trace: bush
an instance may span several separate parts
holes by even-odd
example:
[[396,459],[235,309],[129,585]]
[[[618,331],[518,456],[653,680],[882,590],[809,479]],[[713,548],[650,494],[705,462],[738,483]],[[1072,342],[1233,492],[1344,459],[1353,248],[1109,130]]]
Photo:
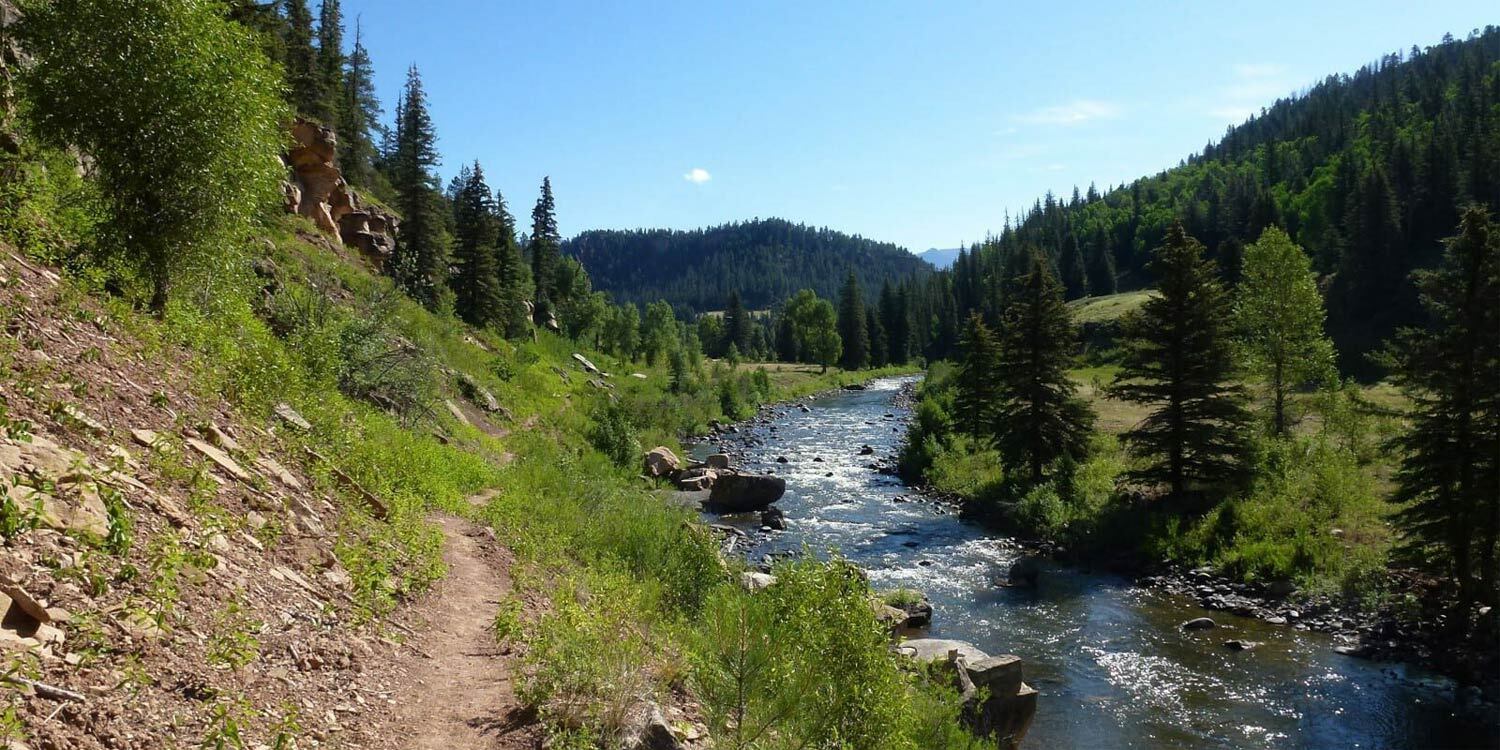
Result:
[[600,403],[592,413],[593,426],[588,436],[594,448],[607,457],[616,465],[620,467],[630,466],[638,459],[640,452],[640,445],[635,436],[634,426],[625,407],[618,403],[605,401]]

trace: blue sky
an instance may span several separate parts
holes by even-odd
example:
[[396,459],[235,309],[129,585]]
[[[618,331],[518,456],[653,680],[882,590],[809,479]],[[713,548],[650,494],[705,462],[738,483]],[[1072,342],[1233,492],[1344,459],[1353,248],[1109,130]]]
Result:
[[1063,195],[1096,181],[1100,189],[1169,167],[1263,105],[1336,72],[1349,72],[1379,56],[1499,21],[1492,0],[1445,2],[1070,3],[764,2],[412,2],[408,0],[343,0],[350,38],[359,15],[388,117],[409,64],[418,64],[428,89],[446,177],[476,158],[517,215],[527,219],[543,175],[552,177],[563,234],[595,228],[691,228],[744,218],[778,216],[923,249],[977,241],[1049,189]]

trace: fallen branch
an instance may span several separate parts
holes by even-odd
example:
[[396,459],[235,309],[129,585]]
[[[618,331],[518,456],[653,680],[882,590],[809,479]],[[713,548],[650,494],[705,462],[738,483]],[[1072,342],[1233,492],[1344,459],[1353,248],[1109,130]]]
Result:
[[19,677],[8,677],[10,681],[29,687],[39,696],[54,700],[85,702],[87,698],[83,694],[41,682]]
[[334,476],[342,483],[356,492],[370,508],[375,517],[382,520],[388,517],[389,509],[379,498],[364,488],[355,480],[340,469],[325,457],[310,447],[305,447],[306,452],[313,458],[327,465]]

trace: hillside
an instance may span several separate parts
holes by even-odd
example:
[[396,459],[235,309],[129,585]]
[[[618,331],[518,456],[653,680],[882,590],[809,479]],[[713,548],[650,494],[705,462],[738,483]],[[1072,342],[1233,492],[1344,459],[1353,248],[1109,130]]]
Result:
[[954,285],[960,310],[984,307],[989,296],[980,289],[1026,247],[1040,247],[1055,259],[1070,298],[1151,285],[1146,265],[1173,220],[1179,219],[1221,265],[1226,280],[1235,282],[1241,251],[1269,225],[1280,225],[1309,253],[1324,281],[1330,328],[1345,371],[1369,371],[1365,357],[1398,327],[1418,321],[1417,295],[1409,277],[1411,270],[1433,266],[1440,254],[1440,240],[1455,233],[1460,206],[1472,202],[1500,211],[1500,27],[1489,26],[1462,40],[1450,38],[1429,48],[1387,55],[1351,75],[1331,75],[1299,95],[1280,99],[1176,167],[1101,193],[1092,186],[1069,197],[1046,195],[1014,226],[956,263]]
[[930,266],[900,247],[823,228],[815,228],[778,219],[760,219],[697,230],[598,230],[585,232],[563,244],[563,253],[581,260],[596,288],[610,293],[617,301],[644,303],[664,299],[680,311],[695,312],[722,309],[730,292],[738,290],[747,308],[764,310],[782,302],[801,289],[810,288],[823,298],[835,298],[849,271],[854,270],[869,296],[878,293],[884,280],[896,281],[929,272]]

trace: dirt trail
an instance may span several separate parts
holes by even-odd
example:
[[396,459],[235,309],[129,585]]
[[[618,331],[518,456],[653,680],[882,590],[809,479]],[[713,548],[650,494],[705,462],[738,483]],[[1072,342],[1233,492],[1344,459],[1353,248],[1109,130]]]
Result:
[[440,516],[434,519],[444,531],[447,575],[418,610],[417,638],[411,640],[425,654],[406,666],[407,684],[389,722],[387,736],[405,739],[398,747],[413,750],[515,750],[540,747],[540,733],[533,717],[524,712],[514,694],[511,663],[497,643],[491,626],[502,597],[510,590],[509,559],[484,529],[456,517]]

